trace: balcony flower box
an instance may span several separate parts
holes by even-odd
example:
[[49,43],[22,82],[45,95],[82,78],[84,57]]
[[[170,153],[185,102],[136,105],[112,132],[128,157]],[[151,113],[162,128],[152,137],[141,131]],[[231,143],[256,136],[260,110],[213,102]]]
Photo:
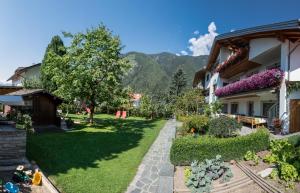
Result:
[[215,72],[219,72],[219,73],[224,71],[224,70],[230,66],[235,64],[247,57],[248,52],[248,48],[246,47],[244,48],[239,48],[233,55],[229,56],[229,58],[225,61],[217,66],[216,70],[215,71]]
[[253,75],[249,77],[225,86],[220,88],[216,89],[215,94],[216,96],[221,97],[237,94],[244,92],[263,89],[275,87],[279,86],[284,76],[284,74],[281,70],[277,69],[270,69],[272,70],[267,70]]

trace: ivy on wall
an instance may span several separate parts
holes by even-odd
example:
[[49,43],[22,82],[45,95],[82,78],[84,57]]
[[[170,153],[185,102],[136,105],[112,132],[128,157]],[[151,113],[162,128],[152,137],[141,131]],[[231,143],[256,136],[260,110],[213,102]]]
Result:
[[300,82],[290,82],[287,87],[288,94],[289,96],[292,92],[296,91],[300,91]]

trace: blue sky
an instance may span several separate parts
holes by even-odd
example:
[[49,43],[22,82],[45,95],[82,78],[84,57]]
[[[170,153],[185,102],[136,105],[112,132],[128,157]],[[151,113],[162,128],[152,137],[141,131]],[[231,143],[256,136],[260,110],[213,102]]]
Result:
[[[34,0],[30,1],[2,0],[0,4],[0,81],[6,80],[18,66],[25,66],[41,61],[46,47],[52,36],[59,34],[63,31],[74,32],[82,31],[92,26],[96,26],[102,22],[121,37],[122,42],[125,46],[124,53],[130,51],[136,51],[148,53],[156,53],[164,51],[184,54],[197,55],[206,53],[210,43],[215,35],[229,31],[257,25],[300,18],[299,10],[300,1],[292,0],[253,0],[249,1],[233,0],[220,1],[192,0],[115,0],[81,1],[71,0],[67,1],[59,0]],[[210,33],[207,31],[210,24]]]

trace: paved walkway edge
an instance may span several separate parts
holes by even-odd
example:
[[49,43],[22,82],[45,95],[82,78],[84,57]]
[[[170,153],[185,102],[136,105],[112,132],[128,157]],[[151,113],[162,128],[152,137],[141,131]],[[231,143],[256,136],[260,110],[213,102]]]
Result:
[[174,166],[170,163],[170,150],[172,143],[172,141],[175,137],[176,128],[176,124],[177,124],[175,120],[168,120],[165,125],[161,130],[158,136],[144,157],[133,180],[127,189],[126,193],[173,193]]

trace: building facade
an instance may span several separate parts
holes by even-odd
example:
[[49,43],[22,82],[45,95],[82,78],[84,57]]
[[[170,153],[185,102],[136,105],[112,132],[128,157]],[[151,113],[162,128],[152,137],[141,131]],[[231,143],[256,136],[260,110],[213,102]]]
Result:
[[272,126],[272,119],[279,118],[282,124],[283,133],[297,132],[300,131],[300,121],[298,120],[300,116],[300,92],[297,88],[300,83],[300,20],[293,20],[291,21],[277,23],[245,29],[219,35],[215,38],[206,68],[199,71],[195,74],[194,83],[194,87],[201,87],[205,90],[207,103],[212,103],[217,100],[223,103],[223,114],[237,115],[258,118],[266,122],[268,126]]
[[30,66],[24,67],[20,67],[16,69],[14,73],[7,81],[12,81],[12,85],[15,86],[22,86],[22,82],[26,79],[28,80],[32,79],[36,79],[36,80],[40,78],[40,71],[41,63],[37,63]]

